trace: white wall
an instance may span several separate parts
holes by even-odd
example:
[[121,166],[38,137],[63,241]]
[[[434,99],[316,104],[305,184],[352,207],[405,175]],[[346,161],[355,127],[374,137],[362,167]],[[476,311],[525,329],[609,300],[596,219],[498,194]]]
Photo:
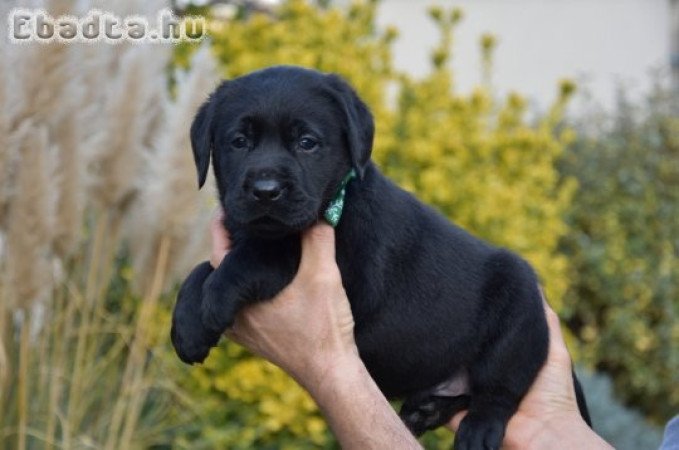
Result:
[[564,77],[584,78],[594,97],[606,106],[612,105],[617,80],[638,88],[648,85],[650,68],[669,66],[670,52],[670,15],[669,0],[455,0],[433,2],[420,0],[382,0],[378,15],[379,25],[396,25],[402,31],[395,45],[395,62],[398,67],[417,75],[425,74],[429,67],[429,51],[437,42],[437,31],[425,12],[432,3],[447,7],[460,6],[466,15],[456,31],[453,59],[457,87],[465,92],[480,81],[480,63],[479,38],[482,33],[490,31],[500,39],[496,50],[493,82],[501,94],[512,88],[529,96],[536,107],[545,108],[554,97],[558,80]]

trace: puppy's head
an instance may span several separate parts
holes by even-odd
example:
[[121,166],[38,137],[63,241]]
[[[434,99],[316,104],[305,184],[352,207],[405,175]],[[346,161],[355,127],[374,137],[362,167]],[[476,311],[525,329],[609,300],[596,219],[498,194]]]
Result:
[[191,139],[200,187],[204,184],[211,157],[221,203],[227,212],[229,225],[258,236],[275,238],[300,231],[315,222],[336,192],[341,181],[352,167],[362,177],[370,157],[374,131],[373,119],[368,109],[349,85],[338,76],[290,66],[280,66],[262,70],[222,83],[200,108],[191,127]]

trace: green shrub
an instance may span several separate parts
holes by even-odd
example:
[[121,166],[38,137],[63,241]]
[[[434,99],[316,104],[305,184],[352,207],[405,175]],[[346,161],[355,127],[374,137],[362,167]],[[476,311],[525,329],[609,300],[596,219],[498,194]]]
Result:
[[659,422],[664,422],[679,409],[679,319],[679,129],[678,98],[658,86],[650,97],[646,108],[634,108],[621,93],[617,112],[601,121],[583,119],[581,136],[567,152],[562,165],[563,176],[577,178],[580,186],[569,214],[570,232],[564,242],[564,249],[574,268],[565,311],[570,327],[584,343],[583,356],[588,363],[612,376],[617,395],[629,403],[640,407]]

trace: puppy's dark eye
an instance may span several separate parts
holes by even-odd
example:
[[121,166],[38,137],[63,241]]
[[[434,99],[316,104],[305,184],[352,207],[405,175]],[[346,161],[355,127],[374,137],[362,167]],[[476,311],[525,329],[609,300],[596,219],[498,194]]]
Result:
[[248,145],[248,141],[246,137],[242,136],[238,136],[231,141],[231,145],[235,148],[240,149],[246,148]]
[[308,137],[303,137],[298,143],[299,148],[304,151],[311,151],[315,149],[318,145],[318,141],[312,138]]

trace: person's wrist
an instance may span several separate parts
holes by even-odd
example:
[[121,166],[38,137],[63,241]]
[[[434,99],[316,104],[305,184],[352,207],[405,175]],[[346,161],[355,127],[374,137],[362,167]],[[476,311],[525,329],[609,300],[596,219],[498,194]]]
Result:
[[335,390],[338,384],[353,378],[357,374],[366,370],[364,365],[358,354],[357,350],[349,348],[315,355],[313,359],[306,364],[300,369],[291,374],[317,401],[325,396],[330,391]]
[[578,414],[566,414],[548,418],[545,420],[535,420],[532,429],[531,437],[527,437],[520,447],[511,447],[539,450],[547,448],[554,449],[587,448],[607,448],[606,443],[600,439]]

